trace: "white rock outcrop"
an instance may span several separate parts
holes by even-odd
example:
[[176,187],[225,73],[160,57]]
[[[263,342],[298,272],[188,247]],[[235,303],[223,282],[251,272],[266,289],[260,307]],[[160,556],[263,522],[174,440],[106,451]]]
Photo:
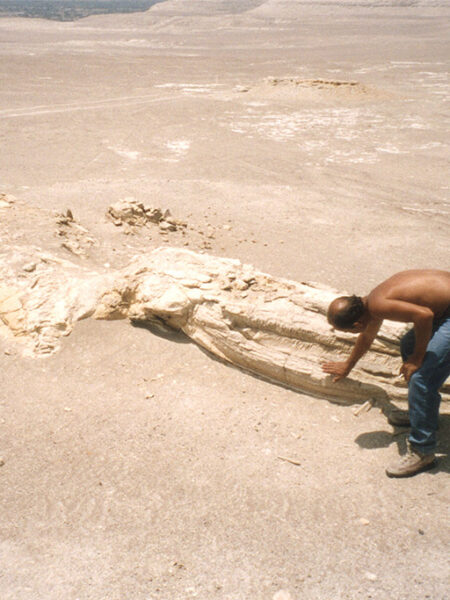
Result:
[[178,248],[159,248],[147,254],[137,257],[123,270],[95,273],[72,263],[42,253],[34,256],[36,267],[17,279],[13,265],[30,264],[30,256],[19,249],[13,259],[3,263],[0,291],[0,331],[23,341],[28,352],[35,355],[52,353],[57,350],[62,336],[68,335],[77,321],[90,316],[97,319],[127,319],[144,322],[163,322],[170,327],[182,331],[199,345],[224,360],[266,378],[296,389],[345,403],[390,399],[399,400],[406,398],[406,386],[397,375],[400,364],[398,343],[404,327],[394,323],[385,323],[369,352],[352,372],[352,377],[335,384],[321,371],[320,362],[326,359],[338,360],[349,353],[354,342],[354,336],[332,330],[326,319],[327,306],[338,292],[320,285],[300,283],[272,277],[236,260],[219,258]]

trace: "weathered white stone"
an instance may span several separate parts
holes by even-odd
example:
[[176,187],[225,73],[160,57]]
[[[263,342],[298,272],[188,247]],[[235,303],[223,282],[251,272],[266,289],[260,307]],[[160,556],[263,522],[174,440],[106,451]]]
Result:
[[[336,384],[321,371],[320,362],[327,359],[338,360],[351,351],[355,338],[350,334],[333,331],[326,319],[327,306],[338,292],[318,284],[305,284],[272,277],[238,261],[211,256],[177,248],[160,248],[133,260],[125,269],[97,274],[70,262],[42,254],[38,277],[19,287],[4,264],[0,264],[0,274],[4,283],[0,288],[1,320],[13,334],[19,335],[34,355],[54,352],[59,347],[61,337],[70,333],[77,320],[91,316],[97,319],[128,319],[140,321],[161,320],[171,327],[183,331],[194,341],[220,358],[266,378],[296,389],[340,402],[362,402],[373,398],[381,401],[406,399],[406,386],[397,375],[400,364],[399,339],[405,327],[395,323],[385,323],[366,357],[360,361],[350,377]],[[243,282],[247,286],[244,298],[242,292]],[[444,391],[444,398],[448,399],[448,386]]]

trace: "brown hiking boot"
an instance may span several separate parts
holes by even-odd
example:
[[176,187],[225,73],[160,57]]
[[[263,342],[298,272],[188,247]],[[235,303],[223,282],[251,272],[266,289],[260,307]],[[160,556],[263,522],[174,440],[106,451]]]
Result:
[[403,477],[408,477],[433,467],[435,463],[435,454],[423,454],[411,447],[408,442],[408,449],[406,454],[402,456],[385,470],[388,477],[394,477],[398,478]]
[[410,421],[408,411],[401,410],[397,409],[393,409],[388,415],[388,423],[394,426],[401,427],[410,427]]

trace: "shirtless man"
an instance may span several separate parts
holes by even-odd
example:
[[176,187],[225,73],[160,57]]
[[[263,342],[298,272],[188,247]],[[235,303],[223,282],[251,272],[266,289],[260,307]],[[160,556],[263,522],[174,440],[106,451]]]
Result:
[[401,351],[403,362],[400,372],[408,383],[408,399],[411,428],[407,454],[385,471],[389,477],[403,477],[410,476],[433,466],[435,462],[436,433],[438,426],[438,416],[441,397],[439,391],[450,373],[450,272],[435,270],[413,270],[397,273],[379,285],[364,297],[339,297],[330,304],[328,311],[328,321],[336,329],[359,334],[353,350],[347,360],[342,362],[326,362],[321,366],[325,372],[334,376],[333,381],[338,381],[348,375],[357,362],[369,349],[379,330],[384,319],[413,323],[414,327],[401,339]]

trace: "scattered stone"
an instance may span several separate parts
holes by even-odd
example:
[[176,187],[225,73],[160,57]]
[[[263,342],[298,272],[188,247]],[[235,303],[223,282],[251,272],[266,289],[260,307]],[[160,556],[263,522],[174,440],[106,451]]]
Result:
[[370,524],[370,521],[368,519],[364,518],[360,518],[359,521],[362,525],[366,525],[365,526]]
[[90,234],[87,229],[81,226],[75,219],[71,210],[67,209],[66,213],[60,213],[56,215],[56,221],[57,227],[56,236],[62,238],[61,246],[73,254],[82,257],[86,257],[88,252],[89,248],[97,244],[97,242]]
[[366,401],[361,405],[356,407],[353,411],[354,416],[358,416],[362,414],[362,413],[369,412],[371,409],[375,404],[375,398],[374,400],[373,398]]
[[297,460],[281,456],[278,456],[277,458],[282,461],[287,462],[296,466],[301,466],[301,462]]
[[144,207],[145,214],[147,218],[150,222],[157,223],[163,218],[162,211],[160,208],[146,207]]
[[172,217],[170,210],[167,209],[164,213],[164,214],[161,220],[174,225],[177,225],[177,220]]
[[21,299],[22,294],[20,290],[9,286],[0,286],[0,319],[11,331],[15,336],[23,333],[26,320],[26,316]]
[[0,467],[4,466],[5,465],[5,461],[1,458],[0,459]]
[[9,208],[16,200],[17,199],[13,196],[8,194],[2,193],[0,195],[0,208]]
[[248,289],[249,285],[248,283],[244,281],[239,279],[234,282],[234,285],[238,290],[243,291]]
[[276,592],[273,597],[273,600],[293,600],[293,599],[289,591],[287,590],[280,590]]
[[73,222],[74,222],[73,214],[71,210],[67,209],[66,213],[62,213],[58,214],[56,220],[57,224],[63,225],[67,225]]
[[371,581],[376,581],[377,579],[377,575],[370,572],[365,572],[365,578]]
[[163,221],[163,220],[159,222],[159,226],[160,230],[164,232],[175,231],[177,230],[177,226],[173,223],[168,221]]
[[31,263],[27,263],[27,264],[23,266],[23,270],[27,272],[32,272],[36,269],[37,265],[37,264],[33,262]]

